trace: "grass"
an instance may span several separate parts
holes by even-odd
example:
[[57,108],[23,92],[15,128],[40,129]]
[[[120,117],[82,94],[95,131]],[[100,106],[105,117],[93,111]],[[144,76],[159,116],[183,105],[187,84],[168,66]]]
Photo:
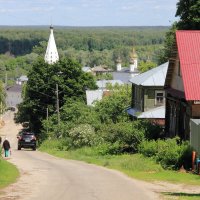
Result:
[[171,200],[169,199],[182,200],[199,200],[200,198],[200,194],[195,194],[181,193],[163,193],[167,198],[167,199]]
[[1,189],[9,185],[9,184],[14,183],[19,176],[19,172],[16,167],[12,164],[6,161],[7,160],[0,159],[0,189]]

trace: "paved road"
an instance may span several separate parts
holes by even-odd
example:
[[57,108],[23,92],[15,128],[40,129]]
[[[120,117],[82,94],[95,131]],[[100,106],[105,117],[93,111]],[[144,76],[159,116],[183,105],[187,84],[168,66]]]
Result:
[[36,151],[27,150],[17,151],[16,148],[16,135],[21,127],[15,125],[12,119],[12,114],[10,112],[5,116],[6,124],[0,131],[0,135],[7,135],[11,142],[13,148],[11,157],[9,161],[15,164],[20,170],[21,176],[17,183],[13,184],[4,190],[2,195],[1,191],[0,200],[6,200],[10,199],[15,200],[152,200],[159,199],[158,195],[145,188],[141,181],[134,180],[129,178],[119,172],[92,165],[77,161],[67,160],[56,158],[50,155]]

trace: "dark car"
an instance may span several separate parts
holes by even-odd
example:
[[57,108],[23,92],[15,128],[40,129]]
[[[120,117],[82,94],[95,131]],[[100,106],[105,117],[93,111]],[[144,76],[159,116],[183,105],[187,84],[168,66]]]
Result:
[[31,149],[36,150],[36,138],[34,134],[35,133],[29,132],[20,132],[18,136],[17,135],[18,141],[18,150],[21,150],[21,148],[33,148]]

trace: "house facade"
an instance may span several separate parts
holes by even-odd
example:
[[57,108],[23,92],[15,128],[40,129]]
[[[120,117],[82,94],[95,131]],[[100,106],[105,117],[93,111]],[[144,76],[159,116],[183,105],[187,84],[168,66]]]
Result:
[[[150,70],[132,78],[130,81],[132,84],[132,97],[131,108],[130,108],[126,111],[131,115],[136,118],[142,118],[142,116],[145,116],[152,119],[159,119],[164,120],[165,116],[164,108],[165,102],[165,97],[164,84],[166,76],[168,66],[168,62]],[[149,113],[144,113],[144,112],[148,112]]]
[[172,50],[171,57],[169,61],[169,65],[165,82],[166,100],[166,124],[165,128],[166,136],[169,137],[179,136],[182,139],[189,139],[190,135],[190,119],[200,119],[200,31],[176,31],[176,42]]

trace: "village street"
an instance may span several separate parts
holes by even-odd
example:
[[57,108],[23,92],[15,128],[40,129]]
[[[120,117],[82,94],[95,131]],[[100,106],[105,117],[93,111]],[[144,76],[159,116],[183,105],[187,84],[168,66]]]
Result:
[[142,181],[131,179],[119,172],[90,164],[87,164],[83,162],[60,159],[39,151],[25,150],[18,151],[16,142],[18,142],[16,136],[21,127],[21,126],[15,124],[13,120],[13,112],[9,112],[4,116],[5,126],[0,129],[0,135],[4,137],[7,136],[12,145],[12,155],[9,161],[17,166],[21,175],[17,182],[0,192],[0,200],[80,200],[134,200],[132,199],[142,200],[146,199],[150,200],[163,199],[160,194],[163,192],[177,192],[200,193],[200,187],[180,185],[176,185],[167,183],[147,183]]
[[12,117],[13,117],[13,113],[10,112],[5,115],[4,119],[6,123],[4,127],[0,130],[0,134],[5,136],[6,135],[11,142],[12,146],[12,155],[9,161],[16,165],[20,170],[21,175],[17,183],[10,186],[0,193],[0,199],[3,200],[11,199],[20,200],[74,200],[97,200],[95,199],[104,200],[129,200],[136,199],[140,200],[153,199],[159,199],[157,194],[144,187],[139,181],[132,180],[118,172],[93,165],[87,164],[82,162],[60,159],[38,151],[26,150],[17,151],[17,140],[16,136],[21,127],[14,124]]

